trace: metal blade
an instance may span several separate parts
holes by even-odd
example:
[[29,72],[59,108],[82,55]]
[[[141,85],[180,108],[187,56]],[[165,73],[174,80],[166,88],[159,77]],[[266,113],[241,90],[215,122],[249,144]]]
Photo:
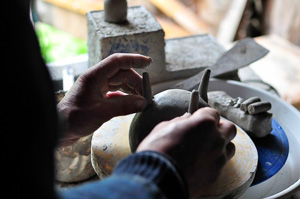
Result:
[[[233,47],[222,55],[217,61],[214,65],[208,67],[211,71],[211,77],[216,77],[220,75],[225,74],[237,70],[250,64],[265,56],[269,51],[260,45],[255,42],[252,38],[247,38],[237,42]],[[191,90],[196,88],[200,82],[204,70],[187,79],[172,86],[171,88],[174,88],[187,90]]]

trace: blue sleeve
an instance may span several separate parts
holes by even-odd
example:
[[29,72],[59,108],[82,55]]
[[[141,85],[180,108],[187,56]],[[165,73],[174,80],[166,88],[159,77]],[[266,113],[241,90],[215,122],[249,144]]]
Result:
[[189,197],[185,181],[180,171],[172,159],[165,155],[151,151],[144,151],[146,152],[135,153],[122,160],[116,167],[112,175],[100,181],[95,182],[68,189],[64,191],[59,191],[59,196],[64,199],[72,198],[73,199],[92,199],[101,198],[110,199],[118,199],[122,198],[127,199],[155,199],[178,198],[184,199]]

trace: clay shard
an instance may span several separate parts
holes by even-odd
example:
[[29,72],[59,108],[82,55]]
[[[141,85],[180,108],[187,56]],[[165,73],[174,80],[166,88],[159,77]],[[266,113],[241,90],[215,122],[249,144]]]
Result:
[[266,111],[255,114],[249,114],[243,111],[239,108],[232,105],[232,101],[236,101],[236,100],[223,91],[213,91],[208,93],[208,104],[213,108],[217,109],[221,116],[226,118],[235,123],[245,130],[251,137],[264,137],[271,133],[272,129],[272,114]]
[[189,104],[188,113],[189,113],[193,114],[198,108],[199,98],[199,94],[197,90],[193,90],[191,94],[191,99]]
[[199,85],[198,91],[199,91],[200,98],[202,98],[207,104],[208,102],[207,92],[208,88],[209,82],[211,70],[209,69],[205,69],[205,70],[202,77],[201,81]]
[[248,107],[248,110],[249,114],[257,114],[265,112],[271,109],[271,107],[272,107],[270,102],[257,102],[252,104],[251,103]]

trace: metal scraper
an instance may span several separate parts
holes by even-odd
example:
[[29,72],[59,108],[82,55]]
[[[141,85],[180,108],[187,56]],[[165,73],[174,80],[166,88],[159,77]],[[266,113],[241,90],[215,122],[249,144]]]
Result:
[[[208,67],[207,68],[211,70],[211,77],[216,77],[223,74],[229,73],[243,67],[248,65],[265,56],[269,51],[260,45],[255,42],[252,38],[247,38],[237,42],[231,49],[226,52],[219,58],[215,64]],[[198,86],[204,71],[204,70],[195,75],[183,81],[171,86],[171,88],[175,88],[179,89],[190,90],[190,91],[194,89]]]

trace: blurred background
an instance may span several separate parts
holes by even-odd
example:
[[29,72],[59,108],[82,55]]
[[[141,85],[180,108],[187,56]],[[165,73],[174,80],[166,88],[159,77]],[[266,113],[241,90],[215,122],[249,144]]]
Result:
[[[300,47],[300,0],[199,0],[127,0],[129,6],[140,5],[144,5],[155,17],[165,31],[165,38],[171,38],[187,36],[202,33],[209,33],[216,37],[220,42],[230,42],[247,37],[255,37],[270,34],[277,34],[294,44]],[[104,5],[104,0],[35,0],[34,9],[34,20],[36,23],[37,32],[41,42],[44,55],[48,61],[54,61],[70,56],[71,51],[75,54],[81,54],[86,53],[87,49],[86,45],[87,33],[86,13],[93,10],[102,10]],[[58,54],[50,53],[55,46]],[[61,48],[66,48],[64,52]],[[65,43],[70,45],[63,45]]]
[[[208,33],[212,35],[223,45],[227,48],[231,46],[233,42],[248,37],[254,37],[258,43],[269,49],[271,53],[261,60],[251,65],[251,69],[265,82],[269,84],[277,90],[281,97],[299,109],[300,107],[300,0],[182,0],[127,0],[129,6],[140,5],[144,5],[153,15],[161,25],[164,31],[166,39]],[[104,0],[34,0],[32,7],[32,16],[40,43],[43,56],[49,66],[56,67],[70,63],[66,60],[75,59],[79,62],[84,63],[87,58],[87,26],[86,13],[93,10],[102,10],[104,7]],[[68,74],[75,71],[66,70],[63,74]]]

